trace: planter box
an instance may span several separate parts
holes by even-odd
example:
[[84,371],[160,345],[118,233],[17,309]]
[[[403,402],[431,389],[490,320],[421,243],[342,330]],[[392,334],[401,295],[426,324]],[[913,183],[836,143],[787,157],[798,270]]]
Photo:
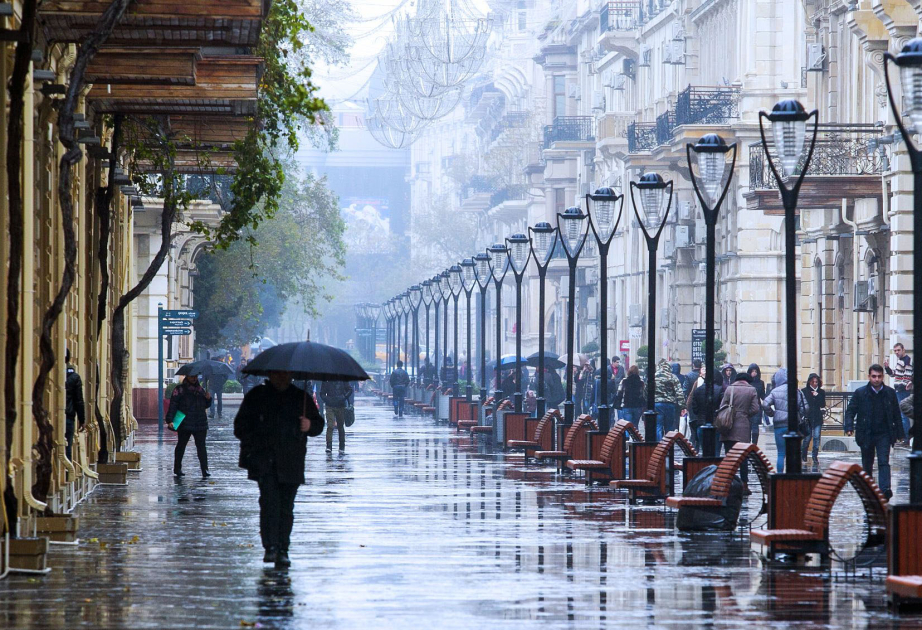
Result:
[[44,536],[47,536],[51,541],[60,542],[76,542],[79,525],[79,518],[68,515],[63,516],[43,517],[37,517],[37,531]]
[[[48,547],[48,538],[21,538],[10,540],[10,568],[34,571],[44,571],[46,567],[46,558]],[[0,541],[0,554],[5,554],[5,541]]]
[[115,463],[126,463],[128,470],[133,470],[135,471],[140,470],[141,453],[137,452],[119,452],[115,453]]
[[124,463],[110,463],[106,464],[97,464],[97,471],[99,478],[100,484],[118,484],[123,485],[127,483],[127,475],[128,465]]

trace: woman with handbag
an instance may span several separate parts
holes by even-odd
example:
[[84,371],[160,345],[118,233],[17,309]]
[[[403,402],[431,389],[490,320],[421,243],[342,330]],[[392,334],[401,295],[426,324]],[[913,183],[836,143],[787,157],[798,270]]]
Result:
[[169,429],[177,432],[177,442],[174,452],[173,474],[178,478],[183,477],[182,462],[187,444],[191,438],[194,440],[203,480],[211,476],[208,465],[206,442],[208,427],[207,409],[212,405],[212,395],[201,386],[197,375],[189,375],[173,390],[165,420]]
[[[750,375],[741,372],[735,376],[735,381],[725,390],[720,409],[717,415],[717,426],[726,454],[738,442],[748,443],[751,438],[750,417],[760,410],[759,401],[757,390],[750,384]],[[744,462],[740,472],[744,487],[748,482],[748,467]],[[730,421],[725,420],[729,417]]]

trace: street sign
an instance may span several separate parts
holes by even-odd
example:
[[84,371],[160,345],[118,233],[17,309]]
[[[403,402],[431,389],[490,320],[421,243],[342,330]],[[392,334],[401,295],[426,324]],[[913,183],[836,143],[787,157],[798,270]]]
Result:
[[705,359],[705,351],[706,329],[692,329],[692,338],[691,355],[692,361],[699,360],[703,363]]
[[165,326],[161,328],[161,332],[163,335],[178,336],[191,335],[193,329],[189,328],[170,326]]
[[161,310],[161,317],[164,319],[176,318],[183,319],[196,319],[199,315],[198,311],[189,309],[173,309],[169,310]]
[[193,326],[193,321],[190,319],[181,319],[165,318],[161,320],[161,326],[185,327]]

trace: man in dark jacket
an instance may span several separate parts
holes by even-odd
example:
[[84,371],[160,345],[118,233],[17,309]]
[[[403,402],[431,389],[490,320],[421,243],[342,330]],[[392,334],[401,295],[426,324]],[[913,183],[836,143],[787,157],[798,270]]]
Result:
[[806,402],[805,425],[809,432],[804,438],[802,444],[802,460],[806,462],[810,441],[813,441],[812,458],[813,464],[818,466],[818,456],[826,404],[825,391],[821,388],[822,382],[818,374],[812,373],[808,377],[807,386],[801,390]]
[[[208,423],[206,411],[212,404],[212,395],[203,389],[196,375],[189,375],[173,390],[166,418],[167,425],[177,431],[178,440],[174,452],[174,461],[173,474],[177,477],[185,476],[182,470],[183,456],[190,437],[194,439],[203,479],[210,477],[205,440],[207,435]],[[178,411],[183,414],[178,426],[173,426]]]
[[291,565],[288,554],[294,517],[294,503],[298,488],[304,481],[307,436],[314,437],[323,433],[324,421],[311,396],[291,383],[291,374],[287,372],[271,372],[266,383],[256,387],[245,396],[234,422],[234,434],[241,442],[239,466],[248,470],[248,479],[258,481],[260,494],[260,533],[265,551],[264,562],[273,562],[281,568]]
[[551,410],[556,409],[564,402],[566,395],[560,376],[557,371],[549,368],[545,368],[544,382],[545,388],[546,410]]
[[71,358],[69,348],[65,356],[66,370],[65,384],[66,402],[65,411],[66,423],[65,427],[66,455],[68,460],[72,460],[72,445],[75,428],[75,421],[79,422],[79,429],[83,430],[85,426],[85,409],[82,380],[75,368],[71,363]]
[[403,368],[403,362],[398,359],[396,369],[392,371],[389,382],[392,389],[394,412],[395,417],[403,417],[404,400],[406,395],[406,389],[409,384],[410,380],[408,373]]
[[338,381],[325,381],[320,390],[320,395],[327,411],[326,451],[332,451],[333,430],[337,428],[339,436],[339,451],[343,452],[345,448],[345,429],[347,418],[352,410],[354,390],[348,382]]
[[760,410],[750,417],[751,441],[754,444],[758,444],[761,423],[763,416],[763,412],[761,408],[761,402],[766,398],[766,389],[765,384],[761,377],[761,370],[759,365],[755,363],[751,363],[747,371],[750,378],[750,383],[756,390],[760,404]]
[[701,375],[702,362],[699,358],[692,361],[692,368],[683,378],[683,386],[686,399],[689,397],[692,391]]
[[895,390],[883,384],[884,368],[876,363],[869,367],[869,383],[855,391],[846,407],[844,427],[847,435],[854,434],[862,455],[862,466],[868,474],[872,475],[875,453],[879,462],[878,484],[885,497],[889,500],[892,496],[889,459],[892,446],[899,440],[904,439],[900,410]]
[[206,384],[206,388],[214,396],[214,403],[209,410],[209,418],[214,419],[216,410],[218,418],[223,416],[223,390],[228,378],[226,374],[222,372],[218,373],[216,372],[207,377]]

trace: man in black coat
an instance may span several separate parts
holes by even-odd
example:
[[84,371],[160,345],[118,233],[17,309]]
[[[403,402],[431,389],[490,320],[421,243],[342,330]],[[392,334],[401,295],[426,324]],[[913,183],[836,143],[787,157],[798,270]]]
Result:
[[65,416],[66,422],[65,427],[66,455],[68,460],[72,460],[72,443],[77,421],[79,423],[79,429],[83,430],[85,426],[85,409],[82,380],[71,362],[70,352],[67,348],[65,361],[66,365],[65,390],[66,396]]
[[[174,463],[173,472],[176,477],[185,476],[181,469],[184,453],[190,437],[194,439],[203,479],[210,477],[205,440],[207,435],[208,423],[206,411],[212,404],[212,395],[203,389],[196,375],[188,375],[172,392],[165,423],[172,429],[176,430],[178,439],[174,452]],[[173,426],[178,411],[183,415],[178,427]]]
[[260,533],[265,551],[264,562],[272,562],[281,567],[291,566],[288,554],[294,517],[294,503],[298,488],[305,480],[304,475],[307,438],[321,435],[324,428],[324,421],[310,395],[292,384],[289,372],[270,372],[267,382],[254,388],[245,396],[234,422],[234,433],[241,443],[239,466],[248,470],[248,479],[258,481],[260,493]]
[[892,497],[889,459],[892,446],[899,440],[905,439],[896,391],[883,383],[884,368],[876,363],[869,367],[869,384],[855,390],[846,408],[844,426],[847,436],[854,434],[862,455],[862,466],[868,474],[872,475],[875,453],[879,462],[878,486],[888,500]]

